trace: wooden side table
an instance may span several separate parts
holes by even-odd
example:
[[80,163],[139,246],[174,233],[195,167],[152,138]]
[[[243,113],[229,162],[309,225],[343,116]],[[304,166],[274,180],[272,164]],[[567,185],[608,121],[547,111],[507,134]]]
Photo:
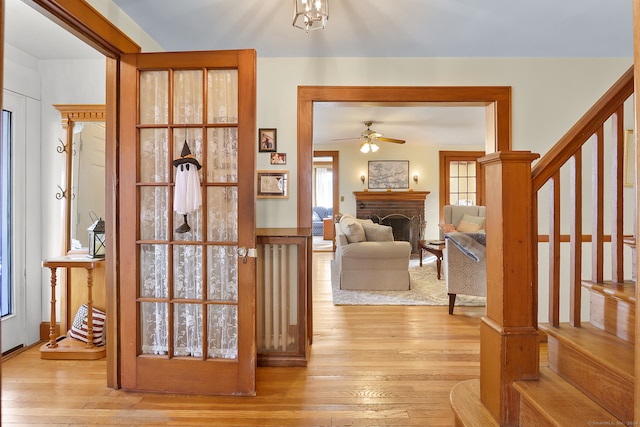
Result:
[[323,239],[326,240],[333,240],[334,228],[333,218],[324,218],[323,221]]
[[[42,266],[50,269],[51,273],[51,313],[50,318],[49,341],[40,347],[41,359],[88,359],[90,360],[104,358],[106,355],[106,346],[102,346],[98,347],[93,344],[93,299],[92,295],[93,277],[93,270],[99,263],[104,262],[104,259],[89,258],[85,255],[76,255],[72,256],[65,256],[47,259],[42,262]],[[87,303],[88,313],[87,317],[88,337],[88,344],[68,337],[58,340],[55,328],[56,324],[56,285],[57,279],[56,272],[57,268],[84,268],[87,272]]]
[[441,278],[441,267],[443,255],[443,251],[445,248],[445,243],[431,243],[431,241],[425,240],[419,240],[418,243],[420,249],[419,252],[419,265],[422,266],[423,264],[423,250],[424,250],[436,256],[437,260],[437,279],[440,280]]

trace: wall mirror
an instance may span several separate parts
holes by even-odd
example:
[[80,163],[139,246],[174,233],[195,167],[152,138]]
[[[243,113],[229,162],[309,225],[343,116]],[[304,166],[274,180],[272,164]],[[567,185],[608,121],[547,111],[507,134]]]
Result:
[[98,217],[105,219],[105,105],[85,105],[71,104],[69,105],[53,105],[61,113],[62,125],[66,132],[66,142],[61,141],[56,150],[66,156],[66,171],[65,180],[56,197],[64,201],[64,215],[65,219],[63,236],[64,248],[66,252],[73,251],[86,250],[88,243],[88,234],[87,229]]

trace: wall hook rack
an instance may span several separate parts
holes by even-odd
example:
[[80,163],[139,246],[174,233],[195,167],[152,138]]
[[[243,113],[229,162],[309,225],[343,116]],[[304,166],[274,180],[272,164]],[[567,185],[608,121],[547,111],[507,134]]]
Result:
[[62,153],[66,152],[67,146],[59,137],[58,140],[59,144],[56,148],[56,149],[58,153]]
[[56,194],[55,196],[57,200],[62,200],[62,199],[67,197],[67,191],[62,189],[63,188],[59,185],[57,186],[59,190]]

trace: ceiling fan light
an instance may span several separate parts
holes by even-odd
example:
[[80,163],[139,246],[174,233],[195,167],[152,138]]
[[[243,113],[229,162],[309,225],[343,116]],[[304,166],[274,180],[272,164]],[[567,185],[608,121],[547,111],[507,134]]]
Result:
[[369,145],[371,146],[371,150],[372,152],[376,152],[379,148],[375,143],[370,143]]
[[361,143],[360,151],[363,153],[369,153],[370,149],[371,149],[370,145],[367,141],[363,141],[362,145]]

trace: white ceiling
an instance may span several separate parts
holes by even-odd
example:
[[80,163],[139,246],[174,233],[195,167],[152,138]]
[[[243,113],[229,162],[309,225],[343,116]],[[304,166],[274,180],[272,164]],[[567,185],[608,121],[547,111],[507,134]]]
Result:
[[55,59],[93,59],[104,57],[95,50],[20,0],[5,0],[5,42],[12,46],[21,50],[38,59],[44,60]]
[[632,57],[632,0],[330,0],[330,17],[326,29],[308,33],[292,27],[293,1],[287,0],[113,0],[167,51],[255,48],[259,57],[305,57],[309,56],[340,57]]
[[[633,57],[633,28],[632,0],[330,0],[330,17],[326,29],[307,33],[292,26],[292,1],[285,0],[112,0],[167,51],[255,48],[259,57],[613,57]],[[319,144],[334,143],[334,139],[357,138],[365,128],[363,121],[375,121],[371,128],[387,137],[407,140],[407,144],[452,145],[482,145],[484,141],[484,109],[480,107],[437,107],[421,105],[403,107],[330,104],[317,106],[314,113],[314,141]],[[100,58],[99,54],[19,0],[6,0],[5,38],[7,42],[39,59]]]

